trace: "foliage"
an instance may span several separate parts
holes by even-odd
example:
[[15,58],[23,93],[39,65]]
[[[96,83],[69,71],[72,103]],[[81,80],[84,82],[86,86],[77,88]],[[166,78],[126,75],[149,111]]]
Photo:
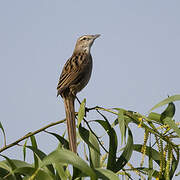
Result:
[[[133,179],[133,173],[135,173],[142,179],[152,179],[152,178],[169,180],[180,173],[176,171],[179,163],[179,157],[180,149],[175,140],[180,138],[180,123],[175,122],[173,118],[175,113],[175,106],[173,102],[180,100],[180,95],[174,95],[176,96],[171,96],[154,106],[146,116],[136,112],[130,111],[120,108],[113,108],[109,109],[101,107],[86,108],[86,100],[83,100],[80,106],[79,112],[77,113],[79,138],[80,144],[84,144],[84,152],[85,158],[83,158],[82,151],[79,151],[79,155],[69,151],[69,144],[63,133],[57,133],[46,131],[47,128],[63,123],[64,120],[46,126],[32,133],[26,135],[20,139],[8,145],[6,143],[6,135],[2,124],[0,122],[0,127],[3,137],[0,141],[4,141],[4,145],[0,150],[0,155],[5,159],[0,162],[0,179],[15,180],[43,180],[49,180],[84,179],[89,176],[92,179],[111,179],[115,180],[121,177],[127,177],[127,179]],[[57,139],[59,143],[57,149],[47,155],[38,147],[38,143],[36,139],[35,134],[42,132],[42,131]],[[23,147],[24,162],[22,161],[5,156],[2,152],[11,147],[16,145],[25,140]],[[31,164],[25,161],[27,149],[28,150],[32,151],[34,162]],[[87,120],[85,116],[93,111],[97,113],[96,120]],[[160,114],[151,111],[166,104],[168,104],[167,108]],[[138,153],[140,154],[141,162],[131,162],[131,159]],[[104,131],[104,135],[98,136],[96,131],[92,128],[92,124],[102,131]],[[142,142],[138,144],[134,143],[138,137],[139,140],[142,135]],[[144,139],[141,131],[137,134],[134,129],[144,130]],[[27,144],[28,137],[32,143],[28,146]],[[145,164],[145,157],[147,161]],[[107,144],[105,141],[108,139]],[[120,136],[118,133],[120,130]]]

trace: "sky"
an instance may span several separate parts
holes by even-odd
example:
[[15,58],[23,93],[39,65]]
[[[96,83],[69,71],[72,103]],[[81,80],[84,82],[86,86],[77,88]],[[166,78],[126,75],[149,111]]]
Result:
[[[145,1],[141,0],[133,1],[127,1],[117,0],[111,1],[93,0],[89,1],[79,0],[58,0],[51,1],[49,0],[17,0],[15,1],[0,1],[0,80],[1,84],[0,97],[0,120],[3,125],[7,135],[7,142],[10,143],[25,135],[27,133],[38,129],[50,123],[63,119],[65,117],[63,101],[60,97],[56,98],[56,88],[61,71],[65,62],[72,54],[76,40],[80,36],[86,34],[101,34],[101,37],[96,40],[91,50],[93,58],[93,71],[91,79],[87,87],[77,96],[81,99],[86,98],[88,107],[99,105],[108,108],[113,107],[117,107],[135,111],[145,114],[157,103],[171,95],[180,94],[179,74],[180,60],[180,1],[157,0]],[[37,135],[40,148],[49,153],[56,147],[57,141],[44,134]],[[16,147],[4,152],[4,154],[14,158],[22,158],[22,148]],[[177,111],[176,118],[180,116],[180,103],[176,102]],[[64,129],[59,125],[57,132],[61,131]],[[2,140],[0,144],[2,147]]]

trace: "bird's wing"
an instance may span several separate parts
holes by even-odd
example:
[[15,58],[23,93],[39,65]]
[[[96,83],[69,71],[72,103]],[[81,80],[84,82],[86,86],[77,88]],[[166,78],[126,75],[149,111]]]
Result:
[[80,77],[83,72],[83,69],[81,65],[80,67],[80,62],[79,60],[80,56],[72,56],[66,63],[64,66],[64,67],[60,76],[59,82],[57,88],[58,92],[60,92],[64,89],[65,89],[71,85],[75,83],[79,80],[79,75]]

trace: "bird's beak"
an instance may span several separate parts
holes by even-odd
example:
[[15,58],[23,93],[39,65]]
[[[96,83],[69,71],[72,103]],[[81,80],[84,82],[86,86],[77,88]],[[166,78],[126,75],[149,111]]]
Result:
[[99,34],[95,34],[97,35],[93,35],[93,39],[95,40],[96,39],[101,35]]

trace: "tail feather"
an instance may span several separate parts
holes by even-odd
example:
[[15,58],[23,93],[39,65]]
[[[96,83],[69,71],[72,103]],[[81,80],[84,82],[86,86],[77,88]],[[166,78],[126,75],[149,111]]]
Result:
[[74,97],[70,96],[66,97],[65,96],[64,101],[65,106],[66,118],[67,124],[68,134],[70,149],[72,151],[76,153],[77,152],[76,135],[76,129],[75,118],[74,101],[75,100]]

